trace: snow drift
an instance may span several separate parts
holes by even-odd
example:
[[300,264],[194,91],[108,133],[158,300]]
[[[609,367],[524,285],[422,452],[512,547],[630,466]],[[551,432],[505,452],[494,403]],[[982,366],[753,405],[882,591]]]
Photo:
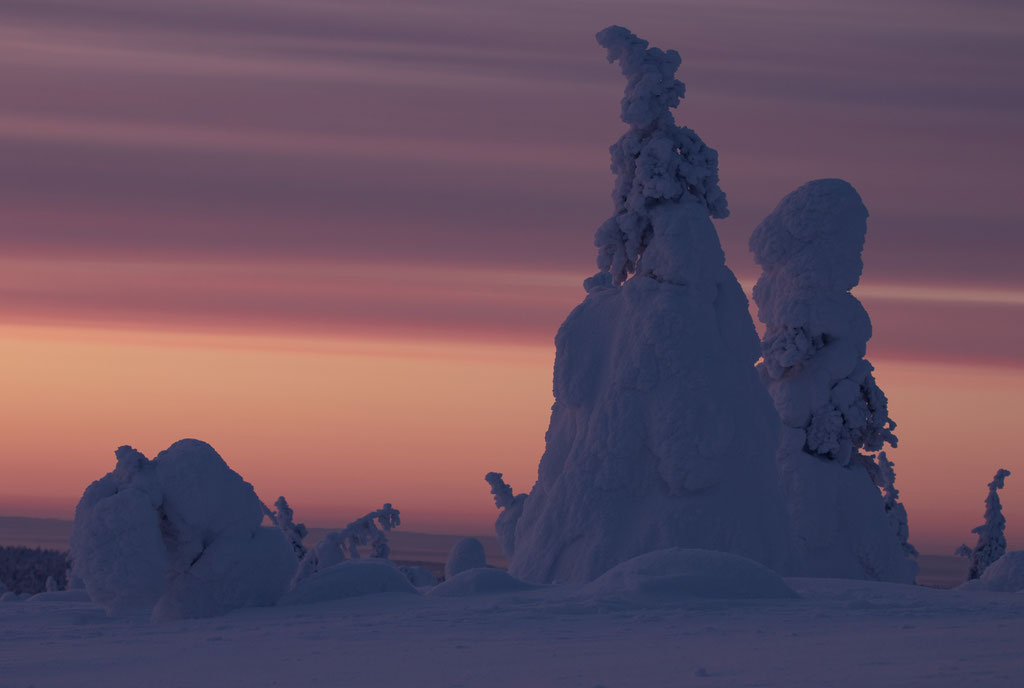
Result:
[[696,598],[717,599],[792,598],[799,597],[774,571],[750,559],[727,553],[708,550],[673,548],[648,553],[621,563],[584,587],[584,595],[589,598],[605,600],[619,600],[651,606],[675,604]]
[[660,51],[621,27],[609,27],[596,36],[611,60],[619,62],[627,82],[621,117],[630,128],[611,149],[615,213],[596,233],[599,273],[585,281],[586,299],[566,319],[556,337],[553,410],[537,478],[516,525],[510,572],[521,579],[542,583],[592,580],[616,564],[645,552],[678,546],[736,552],[782,571],[790,568],[790,543],[774,457],[779,431],[776,412],[753,367],[761,352],[743,291],[727,266],[711,217],[727,215],[726,198],[718,186],[717,155],[692,131],[675,125],[671,111],[683,96],[685,86],[673,77],[681,61],[676,51]]
[[503,570],[492,568],[473,568],[462,572],[455,575],[428,591],[427,595],[445,597],[459,597],[475,595],[522,591],[538,587],[517,579]]
[[871,330],[869,315],[850,290],[858,284],[863,266],[861,259],[868,213],[855,189],[843,180],[825,179],[810,182],[785,197],[754,231],[749,245],[763,272],[752,292],[766,330],[762,341],[763,361],[758,367],[783,424],[778,460],[802,572],[811,576],[860,578],[911,583],[916,575],[915,549],[907,542],[907,517],[894,486],[894,471],[883,451],[877,458],[869,453],[897,444],[885,397],[872,375],[873,367],[864,357]]
[[300,581],[280,599],[279,604],[285,605],[313,603],[388,592],[408,593],[417,594],[416,590],[403,572],[395,565],[385,560],[377,558],[349,559],[341,563],[323,569]]
[[1004,554],[986,568],[979,578],[970,580],[958,587],[959,590],[974,590],[1000,592],[1024,592],[1024,551],[1012,551]]
[[112,614],[151,610],[155,619],[214,616],[238,607],[273,605],[284,592],[298,565],[290,541],[276,528],[262,527],[263,506],[249,483],[231,469],[209,444],[188,438],[175,443],[151,461],[128,445],[118,448],[116,469],[87,487],[76,509],[71,540],[72,573],[81,578],[91,599]]

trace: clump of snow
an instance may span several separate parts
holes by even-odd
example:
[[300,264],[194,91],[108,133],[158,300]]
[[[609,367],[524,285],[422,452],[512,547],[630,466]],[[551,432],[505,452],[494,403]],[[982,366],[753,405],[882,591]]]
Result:
[[477,538],[467,537],[459,540],[451,549],[445,567],[445,579],[450,579],[458,574],[473,569],[487,567],[484,546]]
[[373,558],[386,560],[390,553],[387,532],[400,525],[400,512],[389,503],[385,503],[381,509],[368,513],[352,522],[341,530],[327,533],[315,547],[307,552],[301,561],[292,584],[292,588],[300,581],[322,570],[333,566],[346,560],[346,551],[351,559],[360,559],[359,546],[371,545]]
[[510,486],[504,482],[502,474],[495,472],[488,472],[484,479],[490,484],[496,507],[501,511],[495,523],[497,538],[507,559],[511,560],[514,554],[515,546],[515,529],[522,512],[527,495],[523,493],[516,495]]
[[993,481],[988,484],[989,491],[986,498],[985,522],[970,531],[978,535],[978,539],[974,549],[962,544],[956,554],[971,558],[971,565],[968,576],[968,580],[978,579],[992,563],[998,560],[1005,553],[1007,544],[1004,532],[1006,524],[997,490],[1004,488],[1006,477],[1010,476],[1010,471],[1000,468],[995,475]]
[[538,587],[515,578],[501,569],[489,568],[475,568],[461,572],[447,579],[442,583],[429,591],[427,595],[446,597],[456,597],[522,591]]
[[236,607],[274,604],[284,592],[297,564],[290,544],[277,528],[262,528],[263,508],[251,485],[234,472],[208,444],[195,440],[180,440],[151,461],[128,445],[116,450],[117,464],[114,470],[88,487],[77,505],[71,540],[71,557],[74,575],[81,578],[91,599],[112,614],[151,609],[156,619],[218,615]]
[[582,594],[592,599],[614,599],[654,606],[677,603],[696,598],[730,599],[771,598],[795,598],[799,596],[774,571],[750,559],[729,553],[697,549],[672,548],[647,553],[619,564],[586,586]]
[[393,564],[385,560],[373,558],[349,560],[323,569],[300,581],[280,599],[279,605],[307,604],[367,595],[392,592],[417,594],[416,590],[404,574]]
[[9,592],[3,592],[0,595],[0,602],[15,602],[20,601],[20,596],[16,593],[8,591]]
[[600,273],[586,282],[587,297],[568,317],[557,333],[553,388],[555,400],[537,479],[517,523],[510,572],[521,579],[541,583],[591,580],[620,562],[649,551],[678,546],[732,551],[783,571],[791,568],[791,546],[775,461],[779,427],[777,414],[753,367],[761,351],[742,288],[728,268],[710,215],[724,215],[726,203],[717,185],[716,157],[691,132],[674,128],[670,108],[676,105],[683,88],[674,78],[678,55],[657,50],[618,26],[599,33],[598,40],[621,65],[628,82],[622,117],[631,128],[613,149],[616,216],[597,231]]
[[957,589],[966,590],[974,590],[998,592],[1024,592],[1024,551],[1011,551],[1004,554],[988,566],[979,578],[970,580],[963,584]]
[[418,588],[425,587],[432,587],[438,584],[436,576],[428,570],[419,566],[398,566],[399,570],[403,573],[412,585]]
[[916,575],[915,549],[910,544],[906,510],[898,501],[893,466],[884,453],[872,456],[886,445],[896,446],[895,423],[889,418],[886,398],[874,379],[872,365],[864,358],[872,327],[866,310],[849,291],[859,283],[868,213],[854,187],[839,179],[823,179],[807,183],[785,197],[754,231],[749,245],[763,271],[753,291],[759,317],[766,327],[758,369],[783,423],[778,459],[796,545],[802,560],[800,569],[807,575],[859,578],[911,583]]

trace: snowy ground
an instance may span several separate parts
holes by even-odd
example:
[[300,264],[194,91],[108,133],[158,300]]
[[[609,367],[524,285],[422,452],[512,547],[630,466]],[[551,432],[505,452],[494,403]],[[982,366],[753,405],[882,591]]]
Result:
[[571,686],[616,688],[630,686],[1017,686],[1024,675],[1024,594],[967,593],[901,585],[791,578],[788,583],[802,595],[801,600],[699,601],[672,608],[648,608],[574,599],[577,588],[566,586],[519,593],[447,598],[384,594],[305,606],[240,610],[219,618],[158,623],[135,619],[109,619],[94,605],[59,602],[0,603],[0,688],[59,686],[453,686]]

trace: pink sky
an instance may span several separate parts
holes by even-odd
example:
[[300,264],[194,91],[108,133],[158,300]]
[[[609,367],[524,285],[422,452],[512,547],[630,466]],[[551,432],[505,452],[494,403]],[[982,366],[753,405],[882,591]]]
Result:
[[903,3],[715,2],[275,2],[268,0],[35,0],[0,5],[0,149],[0,348],[6,364],[0,378],[0,514],[68,515],[84,485],[110,468],[114,447],[129,442],[151,455],[184,435],[209,440],[269,501],[283,492],[309,522],[335,523],[392,500],[415,530],[486,530],[494,513],[481,475],[500,469],[523,491],[532,483],[547,421],[554,329],[583,294],[579,283],[594,270],[593,230],[611,211],[607,147],[620,133],[621,77],[592,40],[596,29],[621,22],[659,46],[680,50],[688,96],[677,117],[720,151],[722,183],[734,214],[718,225],[729,263],[746,285],[757,277],[745,244],[753,227],[785,193],[811,178],[837,175],[856,185],[871,212],[861,297],[876,327],[869,351],[899,427],[900,449],[893,453],[915,540],[926,551],[945,551],[961,541],[982,516],[985,485],[999,466],[1014,470],[1004,493],[1011,542],[1024,518],[1024,471],[1013,414],[1024,405],[1024,285],[1019,184],[1024,153],[1024,11],[1015,3],[911,0]]

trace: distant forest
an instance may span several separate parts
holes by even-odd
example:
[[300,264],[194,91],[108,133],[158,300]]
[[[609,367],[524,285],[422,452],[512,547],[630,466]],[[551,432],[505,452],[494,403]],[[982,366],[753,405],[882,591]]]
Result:
[[44,591],[47,578],[52,575],[61,590],[66,587],[67,552],[37,548],[19,547],[0,547],[0,582],[11,592],[35,594]]

